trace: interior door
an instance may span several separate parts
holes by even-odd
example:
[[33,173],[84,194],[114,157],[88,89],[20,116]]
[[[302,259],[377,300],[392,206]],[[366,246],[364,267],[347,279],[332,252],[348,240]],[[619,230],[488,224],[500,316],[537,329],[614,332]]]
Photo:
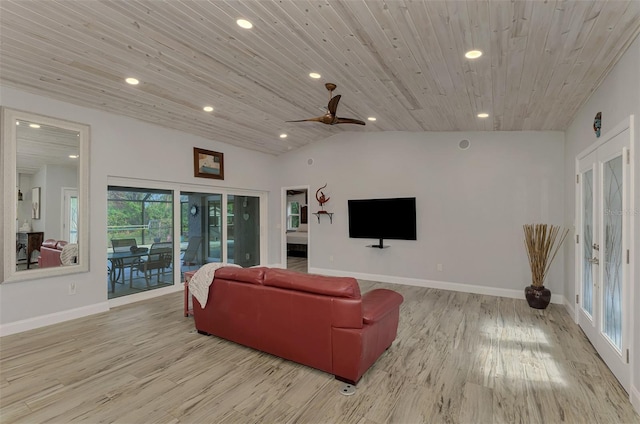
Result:
[[577,206],[576,210],[577,232],[577,263],[578,323],[605,362],[627,391],[630,385],[630,367],[628,362],[630,306],[630,289],[628,255],[630,236],[629,208],[630,194],[630,176],[628,160],[628,150],[630,143],[630,132],[628,128],[612,137],[596,149],[578,159],[577,170]]

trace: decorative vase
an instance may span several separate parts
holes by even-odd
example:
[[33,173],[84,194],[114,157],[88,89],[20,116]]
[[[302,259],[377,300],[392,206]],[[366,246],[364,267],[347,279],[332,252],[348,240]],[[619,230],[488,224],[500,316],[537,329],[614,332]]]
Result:
[[546,309],[550,302],[551,298],[551,292],[543,286],[539,287],[533,286],[529,286],[525,288],[525,296],[528,303],[530,307],[537,309]]

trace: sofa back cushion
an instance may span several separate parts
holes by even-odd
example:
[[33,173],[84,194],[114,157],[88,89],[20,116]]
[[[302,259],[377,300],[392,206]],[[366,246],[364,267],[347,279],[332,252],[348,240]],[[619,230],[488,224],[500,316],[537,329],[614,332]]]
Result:
[[252,284],[262,285],[264,279],[266,268],[262,267],[248,268],[233,267],[229,266],[220,268],[215,271],[215,278],[247,283]]
[[48,248],[55,249],[58,242],[57,240],[53,239],[47,239],[42,243],[42,247],[46,247]]
[[271,268],[266,270],[264,280],[264,285],[328,296],[343,298],[360,299],[361,296],[358,283],[354,278],[348,277],[333,277],[309,274],[304,274],[282,269]]

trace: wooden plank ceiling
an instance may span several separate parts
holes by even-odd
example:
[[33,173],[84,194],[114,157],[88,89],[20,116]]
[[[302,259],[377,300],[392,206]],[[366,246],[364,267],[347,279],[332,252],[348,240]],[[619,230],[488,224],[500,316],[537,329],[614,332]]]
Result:
[[[279,154],[343,131],[563,130],[640,31],[640,1],[470,1],[372,0],[192,1],[129,0],[105,1],[0,1],[0,83],[37,94],[130,117],[266,153]],[[371,115],[378,119],[363,126],[284,122],[322,115],[329,98],[323,83],[333,82],[342,96],[337,115],[365,120]],[[464,58],[465,51],[479,49],[485,54],[473,61]],[[235,24],[240,17],[255,24],[248,31]],[[136,87],[125,84],[124,78],[132,76],[141,81]],[[309,72],[321,73],[322,79],[309,79]],[[201,110],[206,104],[215,107],[211,114]],[[479,112],[489,113],[489,119],[476,118]]]

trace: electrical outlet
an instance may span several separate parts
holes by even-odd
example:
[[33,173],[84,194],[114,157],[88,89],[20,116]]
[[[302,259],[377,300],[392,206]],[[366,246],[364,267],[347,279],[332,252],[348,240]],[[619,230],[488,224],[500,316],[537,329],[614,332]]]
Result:
[[441,264],[437,264],[437,271],[442,272],[443,270],[443,265]]
[[71,295],[75,295],[76,293],[76,284],[74,283],[70,283],[68,287],[68,294]]

